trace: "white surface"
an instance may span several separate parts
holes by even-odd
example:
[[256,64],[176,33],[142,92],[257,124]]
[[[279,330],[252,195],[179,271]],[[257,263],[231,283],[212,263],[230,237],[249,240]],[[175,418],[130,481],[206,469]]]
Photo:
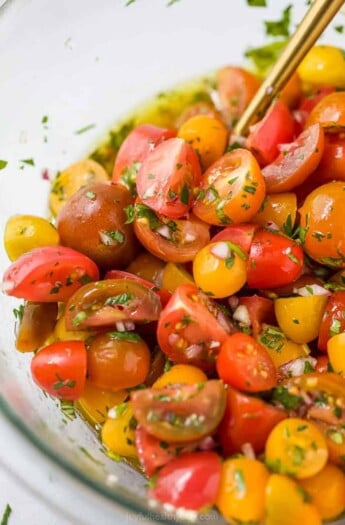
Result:
[[[182,80],[230,62],[241,63],[243,49],[251,45],[260,45],[264,40],[262,28],[257,21],[258,15],[277,19],[288,1],[271,0],[272,12],[251,9],[244,14],[245,0],[182,0],[168,10],[164,7],[166,0],[137,0],[135,5],[124,9],[124,0],[12,0],[2,7],[0,23],[0,49],[7,51],[0,53],[0,158],[9,161],[8,167],[0,175],[0,204],[2,226],[6,217],[14,213],[44,213],[48,184],[40,178],[41,169],[48,167],[53,173],[86,153],[119,116],[149,95]],[[0,461],[28,483],[37,494],[51,502],[48,508],[4,470],[0,469],[0,517],[7,503],[14,509],[8,525],[76,525],[80,519],[85,523],[107,525],[135,522],[135,516],[114,510],[109,503],[74,480],[40,453],[0,417]],[[35,158],[36,167],[18,171],[19,159]],[[75,130],[94,122],[97,127],[84,135],[75,135]],[[46,134],[41,124],[42,115],[49,115],[49,129]],[[7,341],[13,340],[12,325],[5,328]],[[65,519],[56,507],[67,510],[74,517]],[[332,32],[332,40],[341,45],[343,37]],[[303,11],[305,2],[299,0],[299,9]],[[48,143],[43,142],[43,134],[48,135]],[[2,256],[1,265],[7,264],[6,258]]]

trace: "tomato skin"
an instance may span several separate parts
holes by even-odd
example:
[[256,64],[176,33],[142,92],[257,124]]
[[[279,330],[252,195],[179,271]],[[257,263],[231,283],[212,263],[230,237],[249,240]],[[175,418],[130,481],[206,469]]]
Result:
[[283,411],[276,408],[255,397],[246,395],[230,387],[227,391],[227,403],[224,415],[218,429],[217,433],[224,455],[227,456],[242,452],[242,446],[246,443],[251,443],[255,453],[259,454],[264,450],[266,441],[268,436],[277,423],[286,418],[287,414]]
[[314,175],[321,184],[336,180],[345,181],[345,137],[341,134],[325,134],[325,143],[323,155],[317,170]]
[[137,323],[146,323],[149,321],[156,321],[159,317],[161,310],[161,303],[158,295],[141,284],[133,280],[123,279],[110,279],[85,285],[70,298],[66,306],[65,316],[66,318],[66,328],[69,330],[82,330],[91,327],[107,327],[112,326],[119,321],[131,321]]
[[240,332],[228,336],[222,344],[217,360],[217,371],[220,378],[226,383],[236,388],[249,392],[258,392],[272,389],[277,383],[277,374],[273,362],[266,349],[253,338],[249,335]]
[[147,288],[151,290],[158,295],[161,301],[162,307],[164,307],[170,299],[171,295],[168,290],[162,289],[158,290],[155,284],[130,272],[119,270],[111,270],[106,273],[104,278],[105,280],[110,279],[126,279],[131,280],[137,282]]
[[16,344],[16,349],[22,352],[29,352],[34,351],[41,346],[54,330],[58,313],[58,305],[55,303],[38,303],[27,301],[24,306],[23,315],[17,331]]
[[345,331],[345,320],[344,316],[345,308],[345,291],[336,291],[329,297],[322,319],[319,332],[318,345],[318,349],[323,352],[327,352],[327,341],[335,334]]
[[307,128],[315,123],[319,123],[327,132],[333,132],[337,133],[345,128],[345,91],[339,91],[327,95],[321,99],[311,112],[306,123]]
[[143,203],[158,213],[165,215],[172,218],[179,218],[186,214],[192,205],[193,199],[193,190],[195,186],[198,186],[201,174],[201,170],[197,155],[192,147],[181,138],[172,138],[158,145],[146,158],[142,164],[137,176],[137,189],[138,195]]
[[258,211],[264,199],[266,192],[264,178],[254,155],[249,150],[238,148],[225,154],[208,168],[202,175],[199,192],[193,206],[193,213],[205,222],[218,226],[224,226],[234,223],[248,222]]
[[193,510],[198,510],[204,507],[213,505],[215,502],[220,481],[221,464],[219,456],[213,452],[194,452],[182,454],[172,460],[159,471],[155,487],[149,490],[149,497],[156,499],[164,503],[169,503],[176,507],[180,507]]
[[131,401],[135,417],[143,428],[152,435],[169,443],[186,443],[200,439],[214,432],[224,415],[226,400],[226,391],[222,382],[218,380],[209,380],[205,382],[191,385],[182,384],[176,384],[159,389],[153,388],[135,390],[131,392]]
[[259,227],[255,224],[235,224],[228,226],[215,235],[211,240],[211,243],[222,241],[229,241],[238,246],[247,253],[249,253],[250,248],[255,232]]
[[201,295],[195,285],[184,284],[179,286],[162,312],[158,322],[157,337],[160,348],[171,360],[181,364],[192,364],[204,370],[214,369],[215,359],[219,351],[220,345],[226,338],[229,328],[219,322],[218,310],[212,301]]
[[54,397],[69,400],[77,400],[82,394],[85,385],[87,362],[87,356],[84,342],[80,341],[60,341],[45,347],[33,356],[31,363],[31,373],[35,382],[48,393]]
[[319,101],[327,95],[335,91],[334,87],[330,86],[320,86],[314,88],[311,93],[307,96],[303,97],[299,106],[299,110],[304,112],[308,115],[318,103]]
[[313,259],[322,264],[336,268],[341,268],[345,267],[345,244],[344,240],[345,236],[344,207],[344,198],[345,182],[335,181],[320,186],[315,189],[308,195],[299,211],[300,215],[300,223],[301,229],[305,232],[304,241],[304,251]]
[[268,193],[279,193],[289,191],[301,184],[315,171],[322,157],[324,149],[324,134],[323,130],[319,124],[315,124],[302,132],[295,140],[292,144],[287,144],[277,158],[270,164],[263,168],[262,172],[265,178],[266,187]]
[[250,288],[273,288],[287,285],[294,281],[300,276],[302,271],[304,258],[302,249],[297,243],[279,234],[266,230],[258,230],[255,234],[250,250],[247,268],[247,283]]
[[279,154],[278,145],[288,143],[293,141],[294,133],[294,121],[291,113],[288,107],[281,99],[277,99],[269,109],[263,119],[252,127],[246,142],[246,147],[250,149],[255,155],[260,165],[263,166],[272,163]]
[[236,120],[238,120],[245,108],[253,97],[260,86],[260,81],[251,73],[239,67],[226,66],[217,71],[216,77],[217,83],[217,89],[221,106],[221,112],[224,119],[227,124],[232,126]]
[[261,332],[263,323],[272,324],[274,323],[275,316],[274,315],[274,304],[272,300],[255,294],[252,296],[243,296],[239,298],[239,305],[243,305],[247,308],[249,315],[253,332],[253,336],[255,337]]
[[8,295],[36,302],[65,302],[76,290],[82,286],[83,281],[96,281],[99,277],[99,271],[95,263],[86,256],[70,248],[59,246],[57,247],[49,247],[37,248],[23,255],[9,266],[3,276],[3,291]]
[[316,371],[320,373],[325,373],[329,371],[329,359],[327,355],[319,355],[317,358]]
[[290,223],[292,228],[294,227],[297,213],[297,199],[295,193],[285,192],[286,193],[273,194],[267,195],[259,211],[251,220],[253,224],[266,228],[277,226],[279,230],[284,231],[285,226]]
[[[174,221],[176,225],[176,233],[171,233],[169,240],[160,234],[158,229],[151,229],[147,219],[136,219],[134,222],[134,230],[137,237],[143,246],[150,252],[157,257],[167,262],[183,263],[192,261],[199,250],[209,242],[210,237],[209,230],[209,226],[191,214],[188,219],[178,219]],[[165,225],[168,221],[168,218],[159,217]]]
[[126,172],[131,171],[130,183],[135,184],[135,177],[138,170],[139,166],[135,167],[135,163],[142,163],[149,154],[156,146],[165,140],[176,136],[176,132],[173,130],[162,128],[149,124],[141,124],[134,129],[126,138],[118,151],[114,166],[112,177],[113,182],[122,184],[131,190],[131,185],[126,180]]

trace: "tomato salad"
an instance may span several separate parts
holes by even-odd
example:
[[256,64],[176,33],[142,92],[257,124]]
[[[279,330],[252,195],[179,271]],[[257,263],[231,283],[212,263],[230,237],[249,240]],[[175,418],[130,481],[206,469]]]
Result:
[[105,451],[114,457],[132,458],[150,481],[149,498],[174,507],[200,512],[215,506],[228,522],[276,525],[315,524],[338,517],[345,509],[345,92],[345,83],[328,83],[322,76],[330,61],[334,75],[345,79],[345,59],[336,47],[315,47],[260,121],[252,126],[248,137],[234,137],[231,128],[260,85],[258,77],[242,68],[227,66],[218,71],[213,96],[188,105],[166,128],[147,121],[127,130],[109,175],[109,157],[102,165],[92,158],[70,166],[53,180],[49,204],[57,226],[40,217],[17,215],[7,221],[4,244],[12,263],[3,276],[3,292],[23,300],[15,347],[22,352],[33,352],[30,374],[39,387],[54,397],[72,403],[98,429]]

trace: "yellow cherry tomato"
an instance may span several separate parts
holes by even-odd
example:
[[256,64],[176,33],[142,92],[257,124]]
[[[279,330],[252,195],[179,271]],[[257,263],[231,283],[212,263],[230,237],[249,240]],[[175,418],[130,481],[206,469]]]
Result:
[[93,183],[107,181],[109,178],[104,168],[94,160],[86,159],[70,166],[63,171],[58,173],[52,182],[49,198],[50,209],[53,215],[56,216],[62,208],[68,199],[69,199],[81,188]]
[[258,213],[252,217],[251,222],[266,227],[270,227],[274,225],[278,226],[283,232],[288,233],[291,231],[295,223],[297,210],[297,198],[295,193],[280,193],[278,194],[267,195]]
[[334,372],[339,373],[345,376],[345,333],[344,332],[337,334],[330,338],[327,343],[327,348],[328,356]]
[[83,393],[76,403],[79,410],[89,423],[94,426],[98,424],[102,424],[106,421],[109,408],[122,403],[128,396],[128,392],[125,390],[115,392],[108,390],[101,389],[95,386],[87,380],[84,389]]
[[257,336],[257,340],[265,347],[272,359],[276,367],[278,368],[282,365],[292,360],[302,357],[307,357],[310,352],[309,347],[305,344],[302,345],[294,342],[286,338],[284,333],[277,327],[264,324],[262,332]]
[[244,458],[231,458],[226,460],[222,465],[220,484],[216,501],[216,506],[228,522],[261,522],[263,520],[265,512],[265,490],[269,475],[268,471],[264,465],[259,461],[242,457]]
[[162,288],[167,290],[172,293],[182,284],[194,284],[193,277],[181,265],[170,262],[164,267],[162,274]]
[[208,379],[206,375],[203,371],[196,367],[191,365],[179,364],[172,366],[170,370],[166,372],[158,378],[152,386],[155,388],[162,388],[169,385],[178,383],[183,384],[196,384],[205,382]]
[[279,325],[284,334],[294,342],[302,344],[307,343],[318,337],[321,322],[328,298],[328,296],[322,295],[310,295],[312,296],[302,297],[279,298],[274,301],[275,314]]
[[311,498],[312,503],[316,506],[323,520],[327,520],[334,519],[344,512],[345,508],[345,474],[341,469],[332,464],[328,464],[317,474],[309,478],[299,481],[299,483],[306,491]]
[[193,274],[195,282],[204,292],[209,294],[216,298],[223,298],[234,294],[243,287],[246,282],[247,276],[246,254],[238,247],[226,241],[212,243],[207,245],[198,252],[193,262]]
[[54,339],[58,341],[79,340],[85,341],[87,339],[92,336],[92,332],[86,331],[76,330],[70,331],[66,330],[65,317],[63,314],[58,320],[55,326],[54,331]]
[[219,158],[221,157],[225,150],[227,145],[229,133],[227,127],[218,119],[209,115],[197,115],[190,118],[185,122],[183,123],[178,132],[178,136],[183,139],[193,147],[197,153],[203,170],[205,170]]
[[25,253],[37,247],[51,246],[55,246],[59,244],[59,235],[55,227],[46,219],[32,215],[15,215],[9,218],[5,226],[4,237],[4,243],[7,254],[11,261],[15,260]]
[[137,457],[137,452],[135,446],[135,426],[136,424],[132,408],[130,402],[126,402],[114,407],[108,411],[108,419],[106,419],[101,431],[101,437],[103,445],[116,455],[127,457]]
[[160,259],[149,253],[145,252],[138,255],[125,270],[136,275],[142,278],[154,283],[158,288],[162,287],[162,273],[166,264]]
[[339,88],[345,88],[345,60],[342,52],[338,47],[321,45],[319,46],[314,46],[308,53],[299,66],[298,71],[302,81],[306,84],[313,85],[330,85]]
[[319,429],[312,423],[306,420],[299,418],[289,418],[278,423],[270,433],[266,443],[265,453],[267,463],[275,470],[281,473],[291,475],[299,479],[307,478],[316,474],[325,466],[328,458],[328,451],[325,439]]
[[266,516],[265,525],[321,525],[322,521],[317,509],[315,506],[305,502],[305,496],[302,489],[294,481],[283,475],[277,474],[272,474],[269,478],[266,488]]

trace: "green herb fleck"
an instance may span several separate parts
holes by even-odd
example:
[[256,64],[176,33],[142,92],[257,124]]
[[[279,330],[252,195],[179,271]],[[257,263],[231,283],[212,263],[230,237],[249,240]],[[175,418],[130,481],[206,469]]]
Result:
[[234,477],[237,493],[238,491],[238,497],[244,497],[244,496],[246,492],[246,485],[243,473],[244,472],[240,469],[236,469],[234,473]]
[[0,170],[4,169],[6,167],[8,163],[7,161],[0,159]]
[[86,125],[86,126],[75,131],[75,134],[78,135],[82,134],[92,129],[97,125],[94,124],[88,124],[90,125]]
[[334,26],[335,31],[341,34],[344,32],[344,26],[342,25],[337,25],[339,26]]
[[33,158],[30,158],[21,160],[19,161],[23,164],[24,164],[32,166],[35,166],[35,163]]
[[109,332],[108,335],[111,339],[116,340],[123,340],[132,342],[137,343],[142,341],[140,335],[134,332],[122,331],[124,332],[114,331],[113,332]]
[[0,525],[8,525],[8,521],[12,512],[12,509],[10,505],[8,504],[7,504],[4,511],[1,521],[1,523]]
[[189,203],[189,189],[187,184],[184,184],[184,185],[181,191],[180,196],[180,200],[183,204],[188,205]]
[[21,322],[24,314],[24,306],[22,303],[18,308],[14,308],[13,311],[14,316],[17,321]]
[[57,372],[55,375],[58,381],[53,384],[53,389],[56,390],[67,387],[70,388],[74,388],[75,384],[76,386],[76,382],[75,380],[63,379],[61,377]]
[[[123,233],[119,230],[116,230],[112,231],[107,231],[103,232],[104,235],[111,240],[116,242],[119,244],[123,244],[125,239],[125,237]],[[108,245],[112,243],[104,243]]]
[[341,330],[341,321],[337,319],[332,319],[331,325],[329,331],[329,336],[332,337],[335,335],[339,334]]
[[86,197],[91,200],[94,200],[96,196],[95,192],[91,191],[87,191],[85,194]]
[[266,30],[266,34],[275,37],[279,36],[284,37],[289,37],[290,33],[291,11],[292,5],[288,5],[284,10],[281,19],[276,21],[266,21],[264,22]]
[[130,301],[134,299],[134,294],[123,293],[118,295],[108,297],[105,302],[105,305],[110,305],[112,306],[117,305],[123,305],[128,306]]
[[291,410],[298,408],[298,407],[302,400],[303,399],[299,396],[289,393],[287,388],[283,386],[277,386],[273,391],[272,399],[277,402],[284,406],[285,409]]
[[314,369],[310,362],[307,359],[304,364],[304,367],[303,374],[306,374],[314,372]]
[[266,0],[247,0],[247,4],[250,6],[257,7],[267,7]]

